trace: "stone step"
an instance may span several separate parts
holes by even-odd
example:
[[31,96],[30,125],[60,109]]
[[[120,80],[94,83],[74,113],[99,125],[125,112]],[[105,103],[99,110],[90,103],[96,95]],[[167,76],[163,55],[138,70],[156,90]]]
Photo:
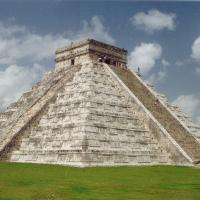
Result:
[[[143,82],[138,80],[140,79],[135,76],[130,70],[126,70],[110,66],[110,67],[117,75],[123,82],[133,93],[143,104],[154,116],[159,122],[168,132],[178,143],[184,150],[193,160],[193,161],[198,160],[200,160],[200,143],[195,139],[191,133],[187,131],[173,115],[168,111],[166,107],[159,103],[159,105],[155,106],[155,102],[157,97],[144,86],[146,85],[141,83]],[[192,147],[190,149],[189,147],[192,143]]]
[[30,123],[33,118],[44,108],[55,95],[57,93],[58,89],[62,87],[64,82],[69,81],[71,81],[76,71],[80,70],[80,66],[74,67],[73,65],[73,69],[69,70],[71,71],[64,75],[62,80],[61,78],[57,83],[58,84],[53,84],[52,87],[48,88],[44,95],[29,109],[17,119],[16,123],[12,125],[11,129],[6,130],[4,135],[5,137],[4,139],[0,141],[0,157],[8,150],[6,149],[12,141],[12,139],[18,135],[23,128]]
[[[22,162],[37,162],[63,164],[78,163],[80,166],[80,162],[92,163],[111,164],[117,165],[136,164],[170,163],[169,156],[152,134],[147,127],[148,119],[145,125],[138,106],[123,90],[104,69],[102,65],[95,66],[96,71],[102,73],[101,77],[92,72],[92,65],[86,73],[80,73],[86,69],[84,65],[80,71],[76,73],[70,84],[63,82],[63,87],[56,94],[55,101],[49,102],[47,108],[42,110],[40,115],[36,115],[35,121],[30,121],[29,125],[21,132],[22,137],[15,141],[16,145],[12,152],[11,161]],[[77,97],[86,89],[86,85],[90,87],[94,85],[92,89],[89,88],[95,95],[82,98]],[[74,95],[74,98],[67,96],[67,93]],[[113,87],[107,87],[110,82]],[[78,92],[77,96],[75,95],[77,90]],[[114,97],[110,95],[111,91]]]

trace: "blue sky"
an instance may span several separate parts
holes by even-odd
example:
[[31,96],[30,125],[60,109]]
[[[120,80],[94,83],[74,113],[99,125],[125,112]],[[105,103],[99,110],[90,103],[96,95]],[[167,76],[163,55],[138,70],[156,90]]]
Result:
[[107,2],[81,1],[70,2],[58,0],[50,1],[17,1],[1,2],[0,9],[0,103],[1,109],[5,108],[8,104],[18,98],[22,92],[26,91],[36,82],[41,79],[42,75],[53,67],[54,63],[54,52],[57,47],[65,46],[72,41],[90,37],[96,39],[121,47],[128,49],[129,53],[129,66],[133,68],[139,66],[145,80],[153,83],[158,91],[167,95],[171,102],[178,104],[184,111],[193,116],[195,120],[200,122],[200,2],[117,2],[113,1]]

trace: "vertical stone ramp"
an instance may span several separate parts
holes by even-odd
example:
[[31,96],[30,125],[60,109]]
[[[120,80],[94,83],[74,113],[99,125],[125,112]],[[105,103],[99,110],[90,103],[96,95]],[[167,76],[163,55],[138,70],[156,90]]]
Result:
[[192,160],[194,164],[200,162],[200,144],[197,140],[183,125],[167,108],[167,107],[163,105],[153,93],[149,90],[145,84],[138,76],[128,69],[121,68],[117,68],[113,66],[109,66],[113,71],[123,82],[130,90],[142,103],[151,113],[166,130],[171,136],[180,146],[187,154]]
[[73,66],[73,68],[70,68],[62,72],[62,76],[58,77],[57,76],[57,81],[52,84],[48,85],[47,84],[45,89],[44,87],[44,91],[40,97],[38,98],[35,97],[35,101],[32,102],[31,106],[26,109],[22,110],[18,113],[18,117],[16,117],[15,121],[11,121],[3,130],[3,131],[0,136],[0,158],[3,160],[10,148],[12,148],[15,144],[15,138],[17,138],[19,134],[21,134],[26,127],[30,125],[30,124],[35,118],[51,100],[53,98],[54,98],[57,93],[57,92],[63,85],[65,83],[72,80],[75,74],[79,69],[80,71],[80,66]]
[[113,80],[111,75],[106,71],[101,63],[90,62],[82,65],[81,70],[76,73],[72,81],[66,81],[61,89],[57,92],[54,100],[46,105],[39,114],[29,124],[21,133],[21,137],[16,138],[16,142],[7,154],[7,160],[14,162],[26,162],[45,163],[79,166],[97,166],[142,165],[165,164],[177,164],[171,158],[171,156],[158,140],[153,136],[151,128],[147,124],[143,122],[144,118],[138,106],[115,80]]
[[153,86],[154,85],[148,84],[145,85],[149,88],[149,89],[160,101],[161,102],[172,112],[190,133],[200,142],[200,124],[197,124],[193,122],[191,117],[185,114],[179,107],[175,105],[171,105],[168,100],[166,96],[163,94],[158,93]]

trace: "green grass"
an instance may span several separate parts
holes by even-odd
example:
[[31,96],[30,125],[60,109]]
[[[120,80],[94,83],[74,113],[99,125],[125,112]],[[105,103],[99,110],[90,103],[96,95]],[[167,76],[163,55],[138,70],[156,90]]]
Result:
[[26,164],[4,163],[0,163],[0,200],[68,200],[72,199],[91,200],[98,200],[102,199],[111,200],[163,200],[200,200],[200,169],[185,167],[159,166],[149,167],[119,167],[85,168],[79,168],[56,166],[46,165]]

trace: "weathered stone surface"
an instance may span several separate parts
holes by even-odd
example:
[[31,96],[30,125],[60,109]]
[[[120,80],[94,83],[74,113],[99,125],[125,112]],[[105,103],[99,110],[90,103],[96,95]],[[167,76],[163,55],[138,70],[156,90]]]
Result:
[[74,64],[81,64],[86,61],[94,60],[98,60],[100,58],[106,57],[108,63],[114,65],[118,67],[126,67],[127,59],[127,50],[119,48],[109,45],[90,39],[87,39],[82,41],[74,43],[71,43],[71,45],[66,47],[57,49],[55,61],[56,61],[56,69],[60,69],[64,67],[69,66],[73,63]]
[[130,91],[135,94],[135,95],[142,103],[151,113],[156,119],[166,130],[170,135],[187,155],[191,158],[190,159],[193,163],[197,163],[200,162],[200,144],[198,139],[192,134],[190,130],[184,122],[183,124],[183,120],[180,120],[177,115],[173,113],[169,107],[170,106],[166,106],[165,97],[163,101],[163,95],[154,95],[156,94],[150,90],[146,85],[135,73],[130,71],[129,69],[125,70],[118,68],[112,67],[112,68],[116,73],[123,81]]
[[[71,45],[72,54],[69,54],[71,48],[65,48],[59,49],[56,53],[58,61],[54,70],[46,74],[43,80],[33,87],[32,90],[24,94],[17,102],[10,105],[6,112],[0,114],[0,159],[15,162],[23,162],[46,163],[79,166],[140,165],[166,164],[192,165],[194,160],[188,152],[194,144],[193,140],[188,145],[183,148],[181,141],[177,141],[173,134],[157,119],[151,114],[151,110],[147,110],[145,103],[140,97],[134,95],[134,90],[130,90],[127,86],[126,80],[117,73],[116,69],[122,72],[126,72],[126,51],[104,44],[92,40],[88,40],[81,43]],[[97,61],[99,56],[106,54],[112,64],[116,61],[115,66],[108,65]],[[153,97],[161,99],[167,106],[167,99],[161,95],[152,92]],[[127,81],[138,84],[137,79],[134,80],[127,77]],[[146,86],[146,92],[151,91],[150,86]],[[70,65],[71,59],[75,59],[74,65]],[[196,130],[196,126],[190,123],[189,125]],[[181,126],[178,120],[176,126]],[[87,51],[82,55],[82,51]],[[197,156],[199,150],[197,147]],[[188,134],[192,135],[189,131]]]

